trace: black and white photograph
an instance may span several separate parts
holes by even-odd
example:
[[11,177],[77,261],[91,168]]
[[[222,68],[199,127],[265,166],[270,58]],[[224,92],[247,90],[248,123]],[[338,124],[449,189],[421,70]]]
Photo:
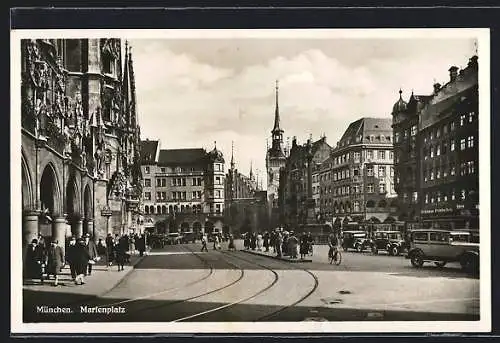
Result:
[[490,88],[489,31],[485,29],[451,29],[151,30],[122,30],[11,30],[11,162],[12,184],[11,271],[13,329],[29,333],[240,332],[479,332],[491,329],[489,168],[490,158]]

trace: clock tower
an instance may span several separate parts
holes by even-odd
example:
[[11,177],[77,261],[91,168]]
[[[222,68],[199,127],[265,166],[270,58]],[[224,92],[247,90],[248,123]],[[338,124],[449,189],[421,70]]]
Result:
[[279,95],[279,88],[278,81],[276,81],[275,98],[276,96],[275,105],[274,126],[271,132],[272,136],[272,144],[270,148],[268,148],[266,158],[267,180],[267,192],[268,208],[271,228],[274,228],[279,225],[279,214],[278,193],[279,187],[280,169],[285,166],[286,158],[283,148],[283,135],[284,131],[280,128],[280,119],[278,95]]

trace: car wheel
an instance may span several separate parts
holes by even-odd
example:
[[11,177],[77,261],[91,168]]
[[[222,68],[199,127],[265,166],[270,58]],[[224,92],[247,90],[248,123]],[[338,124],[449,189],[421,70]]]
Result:
[[423,254],[420,252],[416,252],[412,255],[411,260],[411,262],[413,266],[418,268],[423,266],[424,261],[423,258]]
[[393,256],[398,256],[400,252],[398,247],[397,246],[393,246],[391,250]]
[[372,248],[372,253],[376,255],[378,254],[378,249],[376,248]]
[[438,261],[440,262],[434,262],[435,265],[439,268],[441,268],[445,266],[447,262],[443,261]]
[[387,245],[386,248],[386,250],[391,257],[393,254],[393,252],[390,245]]
[[348,247],[344,245],[343,248],[343,249],[346,253],[348,251]]
[[356,247],[356,251],[360,253],[360,251],[361,253],[363,249],[362,248],[361,244],[357,244]]
[[465,272],[473,274],[477,274],[479,271],[479,260],[477,256],[470,254],[466,254],[468,255],[465,255],[461,258],[460,263],[462,268]]

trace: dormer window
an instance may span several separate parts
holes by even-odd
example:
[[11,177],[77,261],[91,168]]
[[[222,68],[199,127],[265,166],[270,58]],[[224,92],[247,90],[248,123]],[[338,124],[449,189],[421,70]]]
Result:
[[382,135],[381,137],[380,135],[381,142],[385,142],[386,138],[386,137]]

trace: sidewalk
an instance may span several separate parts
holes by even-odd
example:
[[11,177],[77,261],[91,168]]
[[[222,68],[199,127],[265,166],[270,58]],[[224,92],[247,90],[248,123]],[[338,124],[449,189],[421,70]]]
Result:
[[264,256],[266,257],[291,263],[295,263],[312,262],[312,259],[308,258],[305,259],[301,259],[300,256],[296,259],[293,259],[287,256],[278,257],[275,253],[274,254],[271,248],[269,252],[261,251],[254,250],[240,249],[240,251],[256,255]]
[[59,277],[59,286],[54,287],[54,279],[45,280],[44,285],[40,284],[40,280],[24,280],[23,285],[23,292],[25,296],[40,293],[46,295],[52,292],[54,296],[49,298],[52,298],[50,303],[55,305],[67,303],[67,298],[61,295],[61,293],[86,298],[91,298],[99,296],[107,292],[112,289],[124,279],[144,257],[137,255],[132,255],[130,259],[130,264],[125,265],[123,271],[118,271],[118,267],[114,265],[108,267],[103,259],[93,266],[92,275],[86,276],[84,285],[76,285],[71,278],[69,266],[64,267]]

